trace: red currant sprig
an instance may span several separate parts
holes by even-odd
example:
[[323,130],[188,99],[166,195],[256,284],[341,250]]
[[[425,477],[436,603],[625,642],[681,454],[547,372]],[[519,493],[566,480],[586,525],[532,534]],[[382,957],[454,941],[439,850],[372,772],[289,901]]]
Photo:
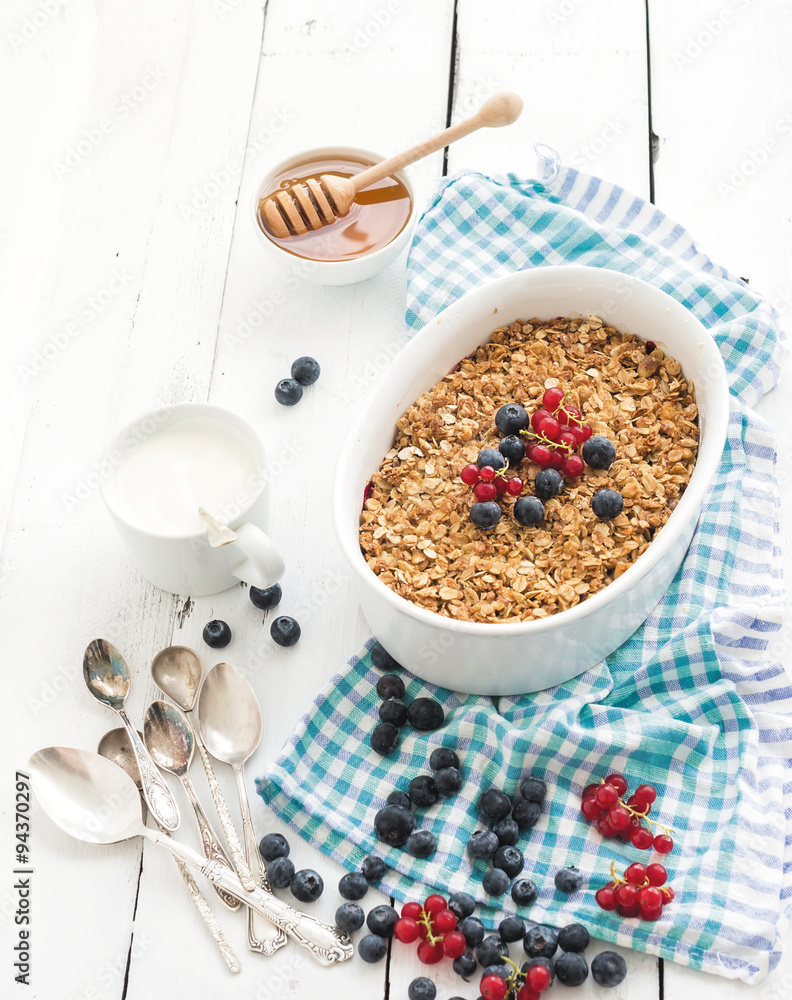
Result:
[[549,988],[551,981],[551,974],[548,968],[542,965],[531,966],[524,974],[513,961],[506,956],[502,956],[501,961],[502,965],[509,965],[513,968],[508,978],[491,973],[483,975],[479,987],[480,993],[484,1000],[504,1000],[508,997],[517,1000],[537,1000],[540,994]]
[[417,949],[418,959],[425,964],[434,964],[440,961],[443,957],[456,958],[463,954],[466,948],[465,936],[457,930],[457,916],[448,908],[446,899],[437,894],[431,894],[423,904],[415,902],[406,903],[402,909],[400,918],[394,926],[394,936],[403,943],[411,943],[421,938]]
[[507,493],[511,496],[519,496],[523,489],[523,482],[521,478],[508,475],[508,466],[502,469],[496,470],[491,466],[486,465],[480,468],[475,464],[468,464],[461,470],[460,477],[465,484],[473,487],[473,492],[478,502],[482,502],[494,500],[503,493]]
[[[657,795],[655,787],[646,783],[638,787],[625,803],[623,796],[628,792],[628,783],[621,774],[612,774],[597,784],[590,784],[582,791],[581,814],[595,824],[602,836],[608,838],[618,837],[641,850],[655,849],[658,853],[667,854],[673,849],[672,829],[648,817]],[[651,826],[659,828],[663,833],[654,835]]]
[[526,453],[529,460],[543,467],[559,469],[571,479],[582,475],[585,465],[582,458],[575,454],[576,448],[591,437],[591,428],[583,422],[581,410],[574,406],[560,406],[566,394],[561,388],[551,387],[543,395],[543,406],[531,416],[531,427],[519,431],[527,440]]
[[673,900],[675,891],[667,884],[667,871],[663,865],[656,863],[645,866],[639,863],[632,864],[625,871],[623,877],[618,875],[614,861],[611,865],[611,881],[605,886],[598,890],[595,896],[596,901],[603,910],[615,911],[624,917],[639,917],[643,920],[652,921],[659,919],[665,906]]

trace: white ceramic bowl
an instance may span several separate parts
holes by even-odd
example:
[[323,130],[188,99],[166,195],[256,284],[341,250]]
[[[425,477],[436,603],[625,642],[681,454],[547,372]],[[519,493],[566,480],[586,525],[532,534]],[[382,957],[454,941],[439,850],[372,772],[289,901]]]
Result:
[[[713,338],[686,308],[653,286],[614,271],[592,267],[543,267],[502,277],[469,292],[438,315],[400,353],[359,412],[340,453],[333,490],[333,518],[339,544],[349,564],[364,615],[373,634],[396,659],[422,678],[455,690],[492,695],[532,692],[560,684],[588,669],[610,654],[642,624],[669,586],[687,550],[706,493],[719,464],[725,442],[728,416],[728,390],[723,362]],[[598,314],[605,322],[657,344],[679,361],[686,376],[694,381],[700,413],[700,449],[693,475],[674,512],[643,555],[618,579],[578,606],[544,619],[515,624],[464,623],[442,616],[400,598],[369,569],[359,545],[359,520],[365,487],[392,445],[396,421],[420,395],[439,381],[457,362],[488,340],[494,329],[519,319]]]
[[263,231],[258,220],[258,204],[263,193],[271,191],[273,179],[295,167],[314,159],[329,157],[349,157],[375,164],[386,158],[369,150],[351,146],[325,146],[302,151],[273,166],[267,173],[255,191],[251,209],[251,217],[261,246],[269,259],[279,267],[290,268],[298,262],[302,265],[300,273],[307,281],[322,285],[345,285],[355,283],[374,276],[395,260],[405,247],[409,244],[418,214],[413,186],[403,170],[394,174],[404,185],[410,195],[411,203],[410,214],[403,228],[390,243],[372,253],[352,259],[340,261],[317,261],[295,256],[270,239]]

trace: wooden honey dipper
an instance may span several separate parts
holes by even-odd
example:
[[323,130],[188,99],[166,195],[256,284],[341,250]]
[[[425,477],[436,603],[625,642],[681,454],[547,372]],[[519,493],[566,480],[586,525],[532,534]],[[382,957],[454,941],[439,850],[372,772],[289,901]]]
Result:
[[326,174],[272,193],[261,201],[260,213],[265,229],[277,238],[285,238],[321,228],[348,214],[357,192],[483,127],[499,127],[513,123],[519,116],[523,107],[522,99],[516,93],[504,92],[490,97],[475,115],[404,152],[372,166],[349,178]]

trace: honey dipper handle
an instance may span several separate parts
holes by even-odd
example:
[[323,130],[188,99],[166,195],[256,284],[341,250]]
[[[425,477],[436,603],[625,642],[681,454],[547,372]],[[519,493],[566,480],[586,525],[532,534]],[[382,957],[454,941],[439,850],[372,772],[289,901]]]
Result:
[[523,107],[523,102],[519,95],[509,92],[502,92],[489,98],[477,113],[470,118],[446,129],[430,139],[418,144],[410,149],[373,166],[348,179],[356,192],[388,176],[483,127],[499,127],[513,123],[519,116]]

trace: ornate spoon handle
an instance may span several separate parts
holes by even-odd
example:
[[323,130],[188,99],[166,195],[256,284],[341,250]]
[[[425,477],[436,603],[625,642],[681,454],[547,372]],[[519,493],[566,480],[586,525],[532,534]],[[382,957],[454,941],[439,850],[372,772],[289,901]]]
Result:
[[[230,972],[237,974],[241,969],[240,962],[227,940],[222,929],[201,892],[191,873],[183,861],[175,856],[175,861],[194,904],[217,946]],[[237,907],[239,902],[235,900]]]
[[200,736],[193,727],[197,747],[205,770],[208,783],[231,855],[233,866],[244,888],[248,891],[252,891],[257,887],[254,878],[246,862],[244,853],[235,829],[223,795],[217,780],[209,754],[204,745]]
[[179,827],[180,817],[177,805],[168,787],[155,764],[149,755],[123,708],[116,709],[126,729],[139,768],[143,794],[152,816],[158,824],[171,833]]
[[176,856],[186,863],[197,868],[209,879],[233,894],[289,935],[318,962],[326,967],[352,959],[354,952],[352,942],[347,934],[318,920],[312,916],[296,910],[287,903],[259,888],[247,893],[232,869],[220,862],[207,860],[191,848],[170,838],[147,829],[144,834],[153,841],[162,843]]
[[[184,773],[181,781],[193,809],[201,838],[204,855],[211,860],[218,860],[230,866],[230,862],[215,832],[210,823],[198,798],[188,774]],[[230,909],[236,911],[241,905],[238,899],[227,893],[221,887],[215,886],[215,890],[225,905]]]

